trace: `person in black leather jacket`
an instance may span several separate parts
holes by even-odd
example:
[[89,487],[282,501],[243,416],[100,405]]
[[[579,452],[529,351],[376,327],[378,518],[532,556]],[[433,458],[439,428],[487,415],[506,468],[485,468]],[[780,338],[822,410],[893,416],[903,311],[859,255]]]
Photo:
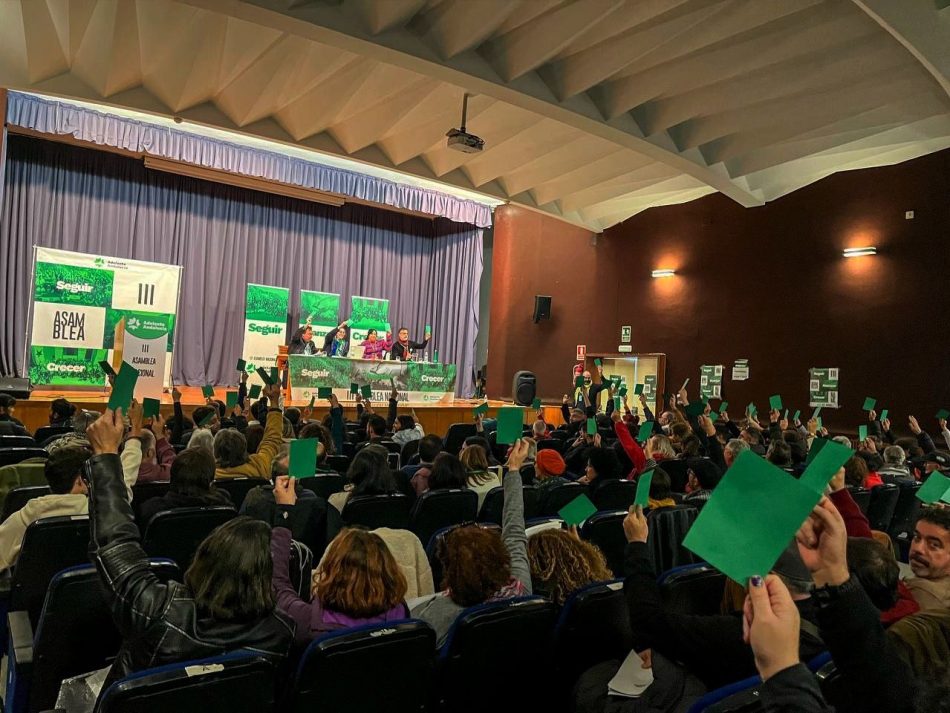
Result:
[[280,660],[287,656],[294,637],[294,622],[276,609],[271,580],[270,527],[259,521],[240,516],[216,529],[199,547],[182,583],[174,582],[162,583],[151,573],[129,503],[118,452],[124,431],[123,412],[109,410],[86,431],[94,454],[84,466],[90,494],[91,557],[109,594],[114,619],[124,641],[102,690],[115,681],[142,669],[246,649]]

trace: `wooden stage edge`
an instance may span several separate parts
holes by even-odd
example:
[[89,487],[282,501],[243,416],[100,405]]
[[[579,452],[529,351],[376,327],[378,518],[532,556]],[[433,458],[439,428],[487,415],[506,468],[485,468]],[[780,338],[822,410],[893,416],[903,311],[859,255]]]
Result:
[[[31,432],[48,423],[49,402],[57,398],[65,398],[81,409],[103,411],[108,400],[108,390],[67,391],[36,390],[31,393],[30,398],[17,401],[15,415]],[[444,435],[452,423],[470,423],[473,419],[473,408],[480,402],[466,399],[456,399],[450,402],[425,403],[421,402],[399,402],[398,414],[409,414],[414,410],[426,433]],[[182,393],[182,406],[185,414],[189,415],[196,407],[205,403],[200,387],[178,387]],[[561,423],[560,405],[543,405],[545,421],[556,424]],[[171,392],[163,394],[161,412],[166,417],[173,413]],[[356,418],[356,401],[341,401],[347,418]],[[327,413],[328,405],[326,400],[317,402],[314,408],[314,418],[320,419]],[[499,400],[489,400],[489,416],[494,416],[498,408],[513,404]],[[387,413],[388,402],[373,402],[374,411],[385,417]],[[224,401],[226,391],[235,387],[215,387],[215,398]],[[530,408],[525,408],[525,422],[529,423],[536,417]],[[285,406],[307,407],[307,402],[285,402]]]

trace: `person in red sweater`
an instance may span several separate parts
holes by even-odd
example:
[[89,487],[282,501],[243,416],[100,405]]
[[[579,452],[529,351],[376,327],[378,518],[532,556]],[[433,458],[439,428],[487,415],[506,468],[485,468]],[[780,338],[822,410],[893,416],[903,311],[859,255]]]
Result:
[[647,460],[643,450],[636,441],[631,434],[627,423],[624,422],[619,411],[614,410],[611,414],[615,432],[627,456],[633,464],[633,467],[626,477],[627,480],[635,480],[638,475],[646,469]]

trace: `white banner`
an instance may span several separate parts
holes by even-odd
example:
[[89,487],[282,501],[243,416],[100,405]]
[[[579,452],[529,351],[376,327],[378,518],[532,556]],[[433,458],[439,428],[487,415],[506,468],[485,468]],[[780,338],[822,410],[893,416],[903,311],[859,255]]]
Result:
[[261,379],[255,374],[256,369],[262,367],[269,371],[276,363],[278,347],[287,343],[287,318],[289,303],[289,289],[285,288],[248,283],[246,295],[245,324],[242,358],[247,362],[247,369],[250,375],[249,380],[251,384],[262,384]]

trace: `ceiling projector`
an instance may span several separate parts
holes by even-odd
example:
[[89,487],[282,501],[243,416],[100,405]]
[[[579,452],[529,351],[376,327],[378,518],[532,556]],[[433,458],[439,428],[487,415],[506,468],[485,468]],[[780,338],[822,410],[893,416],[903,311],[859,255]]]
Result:
[[460,129],[451,129],[446,133],[447,139],[447,147],[459,151],[466,153],[476,153],[481,152],[484,148],[485,143],[483,139],[466,131],[467,100],[469,95],[467,93],[463,95],[463,103]]

